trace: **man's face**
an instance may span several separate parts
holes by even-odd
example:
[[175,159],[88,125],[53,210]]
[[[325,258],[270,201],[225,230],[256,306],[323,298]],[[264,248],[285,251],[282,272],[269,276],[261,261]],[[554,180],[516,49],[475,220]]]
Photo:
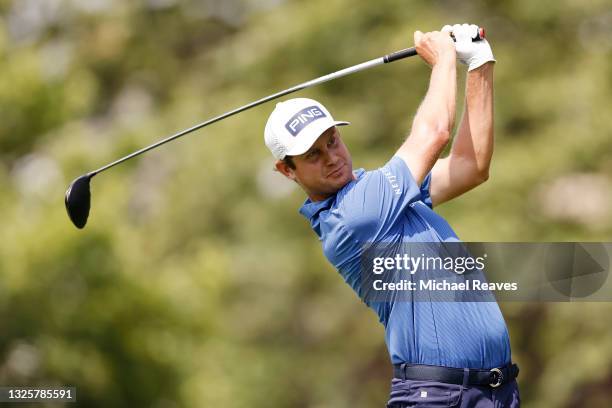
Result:
[[292,158],[296,168],[292,170],[286,163],[279,161],[276,165],[277,169],[287,177],[297,182],[304,190],[312,201],[321,201],[335,193],[354,178],[352,171],[352,162],[350,154],[346,146],[340,138],[340,134],[336,127],[332,127],[322,134],[306,153]]

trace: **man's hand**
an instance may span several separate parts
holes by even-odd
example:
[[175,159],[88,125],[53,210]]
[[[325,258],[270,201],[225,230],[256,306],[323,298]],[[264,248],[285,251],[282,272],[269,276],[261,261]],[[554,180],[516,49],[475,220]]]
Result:
[[448,33],[452,32],[455,38],[455,42],[456,54],[459,61],[468,66],[468,71],[472,71],[488,62],[495,62],[491,48],[487,40],[484,38],[478,41],[472,41],[472,39],[477,37],[479,29],[477,25],[459,24],[452,25],[454,26],[446,25],[442,28],[442,31]]
[[433,32],[423,33],[417,30],[414,34],[414,43],[418,54],[429,66],[434,66],[439,62],[449,58],[450,57],[454,59],[455,53],[453,42],[449,35],[446,33],[435,31]]

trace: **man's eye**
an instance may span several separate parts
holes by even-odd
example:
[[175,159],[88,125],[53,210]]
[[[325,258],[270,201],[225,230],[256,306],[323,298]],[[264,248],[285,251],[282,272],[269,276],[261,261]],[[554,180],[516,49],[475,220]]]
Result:
[[328,143],[329,146],[334,146],[336,143],[337,139],[335,136],[331,138],[330,139]]

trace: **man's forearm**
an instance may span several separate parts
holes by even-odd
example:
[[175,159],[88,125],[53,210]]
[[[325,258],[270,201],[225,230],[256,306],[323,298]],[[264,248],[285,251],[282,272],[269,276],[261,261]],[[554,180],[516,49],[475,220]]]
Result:
[[416,183],[420,184],[431,170],[442,151],[450,139],[450,132],[454,124],[456,89],[456,55],[454,46],[447,33],[435,32],[423,34],[417,30],[415,34],[415,46],[420,57],[432,67],[431,77],[427,93],[414,118],[410,134],[396,153],[407,165]]
[[449,136],[454,124],[456,104],[456,63],[453,55],[452,58],[447,58],[438,62],[432,69],[428,92],[418,110],[413,122],[412,133],[418,133],[422,131],[429,132],[446,132]]
[[492,156],[494,143],[493,130],[494,121],[493,74],[494,63],[488,63],[468,73],[466,84],[466,100],[464,113],[450,154],[463,159],[471,160],[476,171],[483,176],[487,176]]

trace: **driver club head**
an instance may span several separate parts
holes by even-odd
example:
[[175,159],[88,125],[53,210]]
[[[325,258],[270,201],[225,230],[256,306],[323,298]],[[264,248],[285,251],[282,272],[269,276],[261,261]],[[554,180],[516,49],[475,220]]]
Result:
[[81,229],[86,225],[90,209],[91,200],[90,185],[90,180],[93,176],[89,174],[78,177],[72,182],[68,188],[65,195],[65,203],[68,214],[72,222],[77,228]]

